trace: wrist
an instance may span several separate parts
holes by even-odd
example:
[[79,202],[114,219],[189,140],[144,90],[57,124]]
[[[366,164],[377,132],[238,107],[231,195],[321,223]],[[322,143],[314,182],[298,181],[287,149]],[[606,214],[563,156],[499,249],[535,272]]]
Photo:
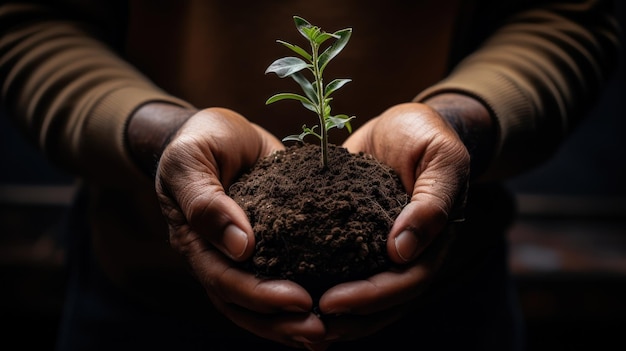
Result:
[[167,145],[172,137],[178,130],[197,110],[191,109],[168,103],[160,102],[152,102],[143,105],[136,110],[130,118],[126,127],[126,144],[131,157],[139,168],[150,178],[154,178],[157,164],[164,149]]
[[451,125],[467,148],[471,158],[471,177],[476,178],[486,170],[493,156],[497,138],[497,127],[488,109],[479,101],[471,96],[454,93],[445,93],[432,96],[422,102],[435,110]]

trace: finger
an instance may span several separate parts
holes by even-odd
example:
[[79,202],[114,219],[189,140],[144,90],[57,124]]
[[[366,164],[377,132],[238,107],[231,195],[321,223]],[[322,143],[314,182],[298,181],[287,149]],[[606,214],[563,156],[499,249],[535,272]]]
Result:
[[387,248],[391,259],[397,263],[404,263],[412,261],[422,253],[447,224],[455,207],[463,204],[469,176],[469,155],[463,145],[456,139],[443,138],[435,137],[425,152],[415,171],[416,180],[413,189],[411,201],[403,210],[397,218],[390,232]]
[[209,248],[203,248],[201,242],[193,242],[199,247],[192,250],[198,253],[189,257],[188,261],[201,284],[206,288],[208,293],[215,296],[228,303],[241,306],[249,310],[261,313],[275,313],[280,311],[297,312],[307,312],[312,310],[313,303],[311,297],[306,290],[294,282],[286,280],[268,280],[260,279],[248,272],[233,266],[231,262],[217,250]]
[[326,334],[326,329],[322,321],[314,313],[293,313],[271,314],[261,314],[246,310],[236,305],[228,304],[217,304],[219,311],[236,323],[240,327],[251,332],[260,337],[287,345],[293,347],[302,348],[306,344],[321,342]]
[[400,271],[388,271],[377,274],[365,280],[359,280],[345,283],[335,286],[324,293],[320,299],[319,306],[320,312],[325,315],[348,314],[367,315],[388,309],[415,298],[421,292],[420,285],[429,280],[431,272],[427,266],[413,265]]
[[[169,223],[173,225],[188,223],[194,229],[196,233],[209,241],[232,259],[238,261],[246,260],[254,250],[254,236],[247,217],[241,208],[229,197],[225,193],[218,175],[217,162],[203,144],[198,142],[192,136],[181,136],[172,141],[163,154],[157,172],[156,185],[162,204],[169,198],[172,214],[177,210],[182,214],[182,218],[176,217],[180,223]],[[186,240],[196,240],[194,237],[179,237],[170,237],[174,246],[186,252]],[[172,218],[171,214],[165,213],[166,218]]]
[[195,198],[189,200],[187,214],[187,219],[191,227],[198,232],[201,237],[208,239],[209,242],[234,261],[243,261],[249,258],[254,250],[255,244],[255,240],[252,228],[244,211],[237,205],[233,199],[227,196],[222,190],[218,189],[214,191],[207,191],[204,193],[198,193]]
[[387,251],[391,260],[396,263],[403,264],[415,260],[432,242],[444,227],[447,221],[447,215],[445,210],[433,205],[429,200],[429,196],[419,195],[413,197],[413,199],[401,212],[396,219],[388,237],[387,246]]
[[[242,261],[250,257],[254,249],[254,236],[246,214],[225,192],[223,185],[231,183],[240,172],[250,166],[262,156],[277,147],[278,141],[261,128],[251,124],[238,114],[226,109],[208,109],[200,112],[187,122],[166,148],[160,160],[157,175],[157,187],[159,193],[171,198],[174,208],[179,208],[184,217],[183,222],[189,223],[196,233],[205,238],[233,260]],[[231,140],[239,137],[242,140]]]
[[323,294],[319,302],[319,310],[324,315],[344,314],[369,315],[415,302],[430,285],[435,275],[441,266],[453,236],[453,231],[445,230],[418,259],[409,265],[405,265],[400,268],[383,272],[372,276],[367,279],[348,282],[335,286]]
[[[295,347],[301,347],[306,343],[315,343],[323,340],[325,333],[325,327],[319,318],[311,312],[312,308],[312,300],[306,291],[293,282],[277,280],[260,280],[248,273],[229,266],[227,262],[219,252],[209,250],[204,254],[205,258],[193,258],[189,261],[196,267],[201,266],[195,270],[202,277],[214,276],[210,283],[206,283],[209,297],[218,310],[239,326],[261,337]],[[202,264],[197,263],[198,259]]]
[[328,342],[335,342],[355,340],[371,335],[379,331],[397,321],[407,312],[405,306],[398,306],[398,307],[373,314],[363,316],[349,315],[344,315],[329,317],[324,320],[326,325],[327,331],[325,339]]
[[157,190],[163,213],[170,227],[174,229],[187,224],[195,230],[170,230],[170,244],[182,254],[188,257],[191,253],[189,243],[203,237],[234,261],[242,261],[250,257],[254,249],[254,235],[246,215],[240,207],[229,197],[225,194],[221,186],[212,176],[207,174],[199,181],[183,181],[183,185],[170,185],[164,180],[167,175],[168,170],[160,167],[157,176]]

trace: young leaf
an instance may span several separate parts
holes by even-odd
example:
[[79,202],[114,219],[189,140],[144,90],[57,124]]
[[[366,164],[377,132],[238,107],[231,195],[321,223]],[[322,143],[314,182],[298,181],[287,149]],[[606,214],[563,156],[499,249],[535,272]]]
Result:
[[283,138],[282,141],[298,141],[302,142],[305,136],[310,135],[316,136],[317,138],[321,139],[320,135],[314,132],[314,129],[318,127],[317,125],[316,125],[311,128],[307,128],[305,123],[302,127],[303,131],[301,134],[297,135],[290,135],[286,137]]
[[312,25],[307,21],[303,18],[298,16],[294,16],[294,21],[297,29],[305,38],[309,39],[309,33],[308,29],[312,27]]
[[301,59],[296,57],[286,57],[275,60],[266,70],[265,73],[276,73],[281,79],[292,74],[300,71],[309,67],[310,65]]
[[308,134],[313,135],[321,139],[321,136],[314,131],[317,127],[318,129],[318,125],[314,125],[314,126],[310,128],[306,127],[306,124],[305,124],[302,126],[303,132]]
[[321,32],[313,38],[314,42],[319,46],[325,42],[327,40],[332,38],[339,39],[339,36],[336,35],[331,33]]
[[330,104],[327,102],[329,102],[333,99],[326,99],[327,103],[325,104],[324,111],[324,118],[327,118],[325,117],[330,116],[331,108]]

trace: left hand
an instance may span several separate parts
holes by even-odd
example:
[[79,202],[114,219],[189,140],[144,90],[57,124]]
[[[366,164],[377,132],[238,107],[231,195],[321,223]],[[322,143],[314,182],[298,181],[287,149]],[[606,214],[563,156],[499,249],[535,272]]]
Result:
[[354,339],[370,334],[398,320],[425,287],[436,272],[445,254],[446,238],[438,237],[458,210],[462,210],[469,180],[470,156],[459,136],[437,111],[427,105],[418,103],[407,103],[392,107],[354,132],[343,145],[353,152],[361,151],[371,154],[380,161],[392,167],[399,175],[406,189],[412,194],[411,201],[398,216],[389,234],[387,248],[391,260],[399,264],[407,264],[403,269],[383,272],[366,279],[338,285],[328,290],[321,298],[319,304],[320,312],[325,315],[341,314],[341,318],[328,318],[328,342]]
[[169,227],[169,241],[172,247],[186,259],[188,265],[216,309],[238,326],[260,337],[294,347],[299,347],[310,340],[320,340],[325,332],[325,327],[318,317],[312,312],[313,302],[309,293],[296,283],[286,280],[265,280],[239,268],[236,263],[250,258],[254,251],[255,243],[252,228],[245,213],[225,191],[241,172],[272,152],[283,147],[282,143],[265,130],[251,123],[243,116],[232,110],[212,107],[195,113],[179,128],[165,148],[160,158],[155,179],[156,190],[163,214]]

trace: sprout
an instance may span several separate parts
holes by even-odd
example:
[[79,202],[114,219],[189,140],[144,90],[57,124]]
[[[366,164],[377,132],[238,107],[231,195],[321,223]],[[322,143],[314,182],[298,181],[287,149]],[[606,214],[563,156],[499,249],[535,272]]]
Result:
[[[327,33],[300,17],[294,15],[294,20],[297,30],[309,41],[311,49],[310,53],[298,46],[280,40],[276,41],[288,48],[301,57],[286,57],[275,60],[267,69],[265,73],[273,72],[281,78],[290,77],[301,87],[304,95],[293,93],[280,93],[272,96],[265,102],[268,104],[287,99],[300,101],[305,108],[317,114],[321,126],[319,134],[315,132],[317,125],[310,128],[305,125],[301,126],[303,131],[300,135],[292,135],[285,137],[283,141],[291,140],[302,141],[305,136],[314,135],[320,139],[322,154],[321,158],[323,167],[328,167],[328,131],[334,127],[341,129],[345,126],[348,132],[352,131],[350,123],[354,116],[350,117],[344,114],[331,115],[331,94],[352,80],[348,79],[335,79],[324,86],[323,72],[330,61],[339,54],[348,42],[352,32],[351,28],[342,29],[333,33]],[[309,70],[313,76],[312,82],[308,80],[302,72]],[[322,45],[329,40],[334,41],[320,53]]]

